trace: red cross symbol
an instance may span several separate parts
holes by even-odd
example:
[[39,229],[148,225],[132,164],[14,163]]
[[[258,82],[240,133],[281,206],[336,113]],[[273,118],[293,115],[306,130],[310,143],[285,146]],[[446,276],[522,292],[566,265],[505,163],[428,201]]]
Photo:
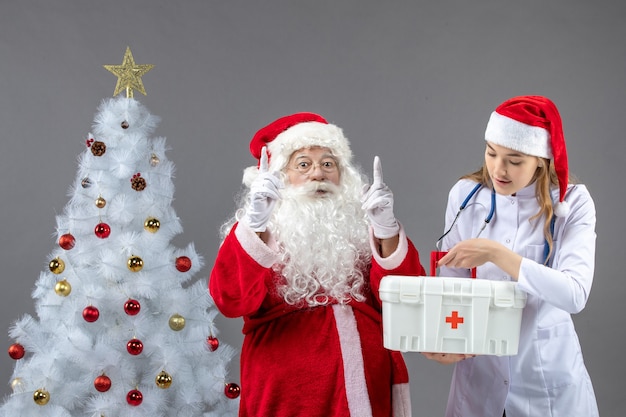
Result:
[[464,318],[463,317],[459,317],[458,312],[459,311],[452,311],[451,316],[446,317],[446,323],[451,323],[451,328],[453,329],[457,329],[459,323],[463,323],[464,322]]

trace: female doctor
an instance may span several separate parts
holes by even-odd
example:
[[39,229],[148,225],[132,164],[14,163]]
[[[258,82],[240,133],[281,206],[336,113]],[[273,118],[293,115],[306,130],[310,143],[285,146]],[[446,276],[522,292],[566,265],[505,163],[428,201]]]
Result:
[[592,286],[595,252],[595,206],[585,185],[569,183],[567,156],[560,115],[553,102],[542,96],[520,96],[505,101],[490,115],[485,134],[485,161],[481,169],[460,179],[451,189],[446,212],[445,233],[441,240],[442,249],[449,252],[438,263],[442,276],[469,276],[469,269],[477,266],[477,277],[483,279],[517,281],[518,287],[527,293],[527,303],[523,311],[518,355],[512,356],[477,356],[425,353],[428,358],[443,363],[455,363],[445,417],[519,417],[542,416],[593,417],[599,414],[590,377],[584,364],[581,349],[571,316],[584,308]]

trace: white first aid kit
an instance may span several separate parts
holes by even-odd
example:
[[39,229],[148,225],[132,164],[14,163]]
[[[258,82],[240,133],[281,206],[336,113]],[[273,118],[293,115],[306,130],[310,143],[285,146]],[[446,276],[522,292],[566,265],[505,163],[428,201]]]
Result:
[[458,353],[484,355],[516,355],[518,350],[522,310],[526,303],[526,293],[520,290],[515,282],[451,277],[435,277],[397,276],[391,275],[383,278],[380,285],[379,293],[382,303],[383,333],[384,345],[387,349],[408,352]]

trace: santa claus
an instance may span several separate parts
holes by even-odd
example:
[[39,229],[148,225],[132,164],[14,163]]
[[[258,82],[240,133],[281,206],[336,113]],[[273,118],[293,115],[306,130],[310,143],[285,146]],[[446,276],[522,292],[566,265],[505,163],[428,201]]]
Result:
[[223,239],[209,280],[209,289],[218,309],[227,317],[243,317],[244,340],[241,355],[241,401],[239,416],[276,417],[392,417],[411,415],[407,368],[400,353],[383,348],[380,300],[378,296],[379,281],[386,275],[426,275],[417,251],[393,213],[393,194],[383,182],[380,159],[374,158],[373,183],[369,184],[353,163],[350,146],[341,129],[313,113],[298,113],[280,118],[257,132],[251,141],[250,150],[259,163],[244,170],[242,202],[235,215],[222,227]]

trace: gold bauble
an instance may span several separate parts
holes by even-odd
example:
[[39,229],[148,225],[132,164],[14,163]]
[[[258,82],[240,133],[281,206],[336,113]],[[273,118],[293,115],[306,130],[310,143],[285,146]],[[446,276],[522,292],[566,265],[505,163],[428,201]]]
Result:
[[63,272],[65,268],[65,264],[63,260],[57,257],[49,262],[49,268],[51,272],[55,274],[59,274]]
[[106,201],[103,197],[99,196],[95,201],[95,205],[99,208],[104,208],[106,205]]
[[24,384],[22,378],[17,377],[12,380],[10,384],[12,389],[14,393],[20,393],[24,391]]
[[72,288],[70,284],[66,279],[62,279],[62,280],[57,282],[55,285],[55,292],[59,295],[64,297],[68,296],[71,292]]
[[34,392],[33,398],[36,404],[40,405],[41,406],[45,405],[49,402],[50,398],[50,396],[49,392],[44,389],[39,389]]
[[171,375],[164,371],[161,371],[157,376],[155,379],[155,382],[158,387],[162,389],[166,389],[170,387],[172,383],[173,379],[172,379]]
[[140,257],[132,255],[129,259],[128,258],[127,265],[128,269],[133,272],[137,272],[140,271],[143,267],[143,261]]
[[179,314],[175,314],[170,317],[169,321],[169,325],[171,329],[175,331],[179,331],[183,329],[185,326],[185,318]]
[[154,217],[150,217],[145,220],[144,225],[144,229],[149,232],[154,233],[155,233],[159,230],[160,226],[160,221]]

